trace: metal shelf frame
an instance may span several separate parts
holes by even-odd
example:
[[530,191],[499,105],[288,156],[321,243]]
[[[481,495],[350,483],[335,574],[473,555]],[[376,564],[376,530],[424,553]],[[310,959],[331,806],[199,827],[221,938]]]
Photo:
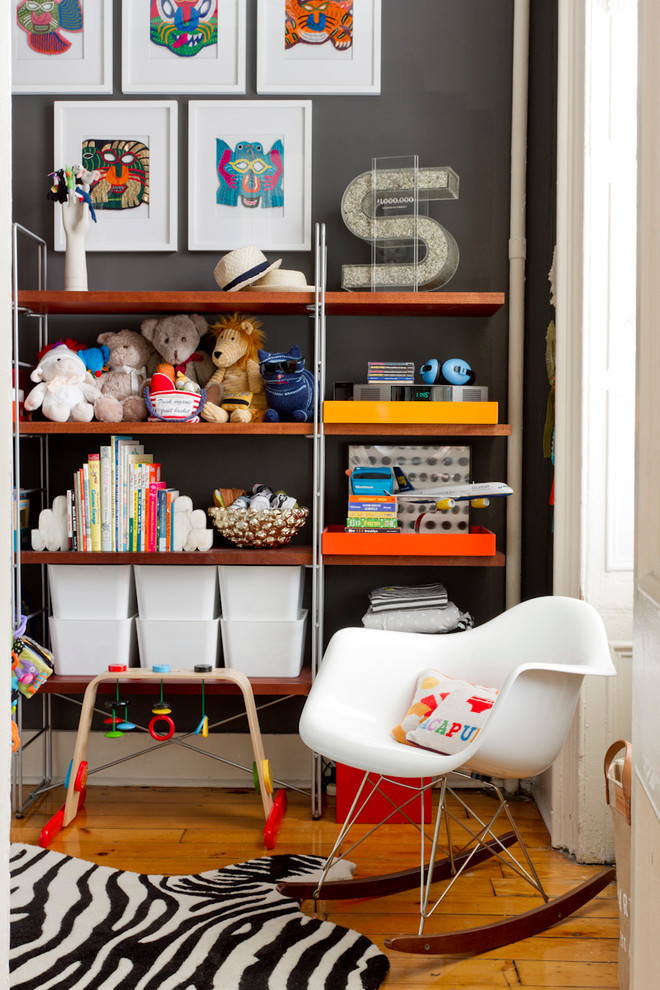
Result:
[[[312,680],[317,671],[323,648],[323,566],[322,555],[323,505],[325,454],[323,447],[322,403],[325,392],[325,358],[326,354],[325,303],[327,271],[327,254],[325,224],[315,224],[315,290],[313,303],[294,307],[296,312],[307,312],[314,324],[314,370],[315,386],[313,423],[298,431],[313,441],[312,557],[312,595],[311,609],[313,624],[311,640]],[[51,691],[41,695],[42,709],[41,728],[13,755],[12,778],[12,809],[17,818],[23,817],[26,809],[43,793],[59,785],[60,781],[53,782]],[[19,506],[21,467],[21,440],[26,439],[39,444],[40,509],[50,506],[48,447],[49,434],[58,432],[55,428],[31,432],[20,424],[18,401],[14,403],[12,476],[15,544],[12,587],[12,615],[16,623],[21,613],[23,563],[20,544]],[[47,292],[47,246],[45,240],[16,222],[13,227],[13,303],[12,307],[13,369],[15,389],[18,390],[19,368],[32,368],[31,363],[20,360],[19,320],[21,316],[38,320],[38,350],[42,349],[49,340],[48,306],[31,308],[19,305],[19,236],[24,236],[38,247],[38,292]],[[38,740],[42,741],[42,780],[25,796],[23,751]],[[313,753],[310,795],[312,818],[320,818],[322,813],[321,758]],[[41,592],[43,607],[39,611],[43,621],[43,638],[47,637],[48,591],[46,564],[41,562]],[[17,721],[20,735],[23,727],[22,698],[19,694]],[[266,432],[262,430],[246,430],[245,434]],[[258,708],[276,703],[271,700]],[[72,298],[74,309],[79,300]],[[66,311],[66,304],[59,311]],[[70,697],[54,693],[58,697]]]

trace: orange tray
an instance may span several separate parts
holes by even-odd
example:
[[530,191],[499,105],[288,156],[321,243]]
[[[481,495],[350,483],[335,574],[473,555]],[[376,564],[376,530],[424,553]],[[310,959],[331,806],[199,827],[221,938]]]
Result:
[[419,534],[404,532],[396,534],[366,533],[346,533],[343,526],[330,526],[325,528],[322,537],[322,550],[324,554],[366,555],[371,556],[375,555],[464,556],[494,556],[496,552],[496,539],[494,533],[482,527],[471,527],[470,533],[461,533]]
[[437,424],[498,424],[498,402],[388,401],[379,402],[369,401],[349,401],[329,400],[324,402],[324,423],[376,423]]

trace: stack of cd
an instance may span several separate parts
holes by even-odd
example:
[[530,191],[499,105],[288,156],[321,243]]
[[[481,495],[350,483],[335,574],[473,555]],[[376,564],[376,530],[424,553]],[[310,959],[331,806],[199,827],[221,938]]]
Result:
[[368,383],[403,384],[412,384],[414,381],[414,363],[410,362],[374,362],[370,361],[368,364],[368,370],[367,379]]

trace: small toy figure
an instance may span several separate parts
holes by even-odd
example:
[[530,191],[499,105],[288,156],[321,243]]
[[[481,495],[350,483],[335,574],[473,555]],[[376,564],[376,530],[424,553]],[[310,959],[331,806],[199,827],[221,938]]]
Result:
[[[225,318],[211,327],[216,339],[212,354],[212,360],[217,369],[206,384],[207,400],[201,414],[202,418],[211,422],[262,422],[267,404],[263,380],[259,371],[258,353],[264,342],[261,326],[256,319],[236,313],[231,317]],[[220,406],[226,392],[252,392],[248,407],[239,405],[230,412]]]
[[87,369],[93,377],[100,378],[109,359],[109,350],[107,346],[103,345],[100,347],[86,347],[77,351],[78,355],[84,363]]
[[260,371],[264,381],[266,397],[268,405],[264,418],[268,422],[276,422],[281,419],[302,422],[311,421],[314,415],[314,397],[315,383],[313,375],[304,366],[304,360],[298,347],[294,345],[288,353],[278,352],[272,353],[262,350],[258,352]]

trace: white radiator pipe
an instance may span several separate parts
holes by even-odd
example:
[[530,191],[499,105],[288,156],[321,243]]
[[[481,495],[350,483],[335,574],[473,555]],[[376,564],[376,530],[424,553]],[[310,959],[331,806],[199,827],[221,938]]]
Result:
[[520,602],[521,592],[522,448],[523,422],[524,329],[526,241],[526,188],[529,33],[530,0],[515,0],[514,11],[512,89],[511,162],[509,259],[509,299],[508,420],[511,426],[511,436],[508,442],[507,467],[507,482],[515,491],[507,500],[506,569],[506,608]]

